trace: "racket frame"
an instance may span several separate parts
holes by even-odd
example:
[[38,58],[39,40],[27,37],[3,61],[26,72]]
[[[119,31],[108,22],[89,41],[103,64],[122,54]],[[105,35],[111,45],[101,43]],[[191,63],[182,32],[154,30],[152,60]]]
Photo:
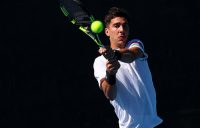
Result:
[[[60,7],[61,10],[66,17],[68,17],[71,23],[78,26],[79,30],[80,30],[91,38],[99,47],[103,47],[103,45],[100,39],[98,34],[97,33],[93,33],[90,29],[90,26],[88,26],[84,27],[76,24],[76,19],[73,18],[64,6],[64,5],[61,4]],[[89,16],[91,23],[95,21],[95,18],[91,15],[89,15]]]

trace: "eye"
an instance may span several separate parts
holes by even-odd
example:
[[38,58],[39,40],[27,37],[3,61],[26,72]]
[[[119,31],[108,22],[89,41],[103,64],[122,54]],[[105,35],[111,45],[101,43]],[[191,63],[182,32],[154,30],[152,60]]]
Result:
[[114,24],[115,29],[116,28],[119,28],[120,26],[120,24]]

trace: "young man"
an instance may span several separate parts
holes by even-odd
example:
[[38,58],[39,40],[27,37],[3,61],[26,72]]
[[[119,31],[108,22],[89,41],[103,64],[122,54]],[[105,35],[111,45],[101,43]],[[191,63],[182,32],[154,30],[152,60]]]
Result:
[[103,54],[96,58],[94,62],[94,74],[99,84],[100,89],[103,91],[107,99],[109,99],[114,108],[116,114],[119,120],[119,128],[152,128],[160,124],[163,121],[157,116],[156,107],[156,94],[152,80],[151,72],[150,72],[147,61],[147,55],[144,51],[143,43],[139,40],[135,39],[128,41],[129,31],[128,16],[125,10],[121,8],[112,7],[108,12],[104,19],[105,25],[105,34],[109,37],[110,43],[110,47],[100,48],[98,53]]

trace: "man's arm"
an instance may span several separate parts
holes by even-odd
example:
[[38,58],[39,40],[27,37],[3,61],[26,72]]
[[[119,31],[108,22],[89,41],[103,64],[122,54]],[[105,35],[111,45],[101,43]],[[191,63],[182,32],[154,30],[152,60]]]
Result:
[[134,60],[138,58],[142,58],[145,57],[145,53],[138,47],[133,47],[129,48],[122,48],[118,50],[113,50],[110,48],[100,48],[99,52],[104,55],[104,57],[108,59],[110,58],[114,58],[121,61],[126,63],[130,63],[134,61]]
[[106,79],[107,78],[104,78],[100,81],[102,81],[101,84],[101,88],[104,93],[104,95],[105,95],[107,99],[112,100],[114,100],[117,94],[116,95],[117,89],[115,85],[110,85]]
[[[106,98],[110,100],[114,100],[117,94],[117,89],[115,85],[116,77],[117,76],[115,76],[120,66],[119,62],[115,58],[113,59],[106,59],[108,60],[106,64],[106,72],[107,76],[106,78],[102,78],[100,84],[101,88],[103,91]],[[130,63],[134,61],[136,59],[142,57],[144,57],[144,53],[143,52],[140,48],[136,47],[131,47],[133,48],[123,48],[119,50],[117,54],[115,53],[114,52],[112,49],[100,48],[99,52],[105,56],[107,58],[113,58],[114,53],[115,54],[120,56],[120,58],[118,58],[120,61]],[[113,83],[114,80],[114,85]]]
[[105,95],[107,99],[112,100],[114,100],[117,94],[116,95],[117,89],[115,85],[116,81],[116,74],[120,66],[120,65],[118,61],[114,59],[115,60],[108,60],[106,64],[106,77],[102,79],[101,78],[100,84],[102,91],[103,89],[104,95]]
[[124,62],[129,63],[133,62],[135,59],[144,57],[145,56],[144,53],[140,48],[136,47],[132,47],[130,48],[123,48],[119,50],[120,55],[121,53],[120,61]]

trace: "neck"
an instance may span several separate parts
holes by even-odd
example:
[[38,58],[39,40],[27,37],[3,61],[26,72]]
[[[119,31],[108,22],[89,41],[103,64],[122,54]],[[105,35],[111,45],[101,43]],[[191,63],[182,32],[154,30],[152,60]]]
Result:
[[119,49],[124,48],[124,45],[118,45],[120,44],[117,45],[113,43],[111,43],[110,46],[112,49]]

